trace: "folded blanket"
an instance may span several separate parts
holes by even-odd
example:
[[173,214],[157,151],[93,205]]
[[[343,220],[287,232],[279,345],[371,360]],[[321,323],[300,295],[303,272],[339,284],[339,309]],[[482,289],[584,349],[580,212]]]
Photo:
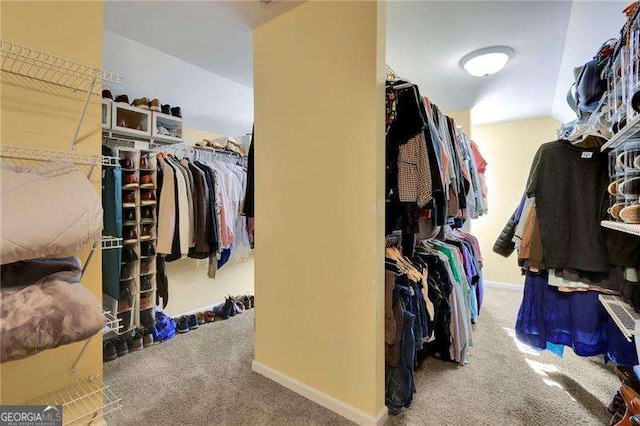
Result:
[[103,221],[101,198],[86,176],[75,165],[63,163],[46,163],[35,165],[16,165],[0,161],[0,179],[2,183],[0,187],[0,265],[30,259],[49,257],[82,249],[86,244],[99,238],[101,233]]
[[47,281],[60,280],[70,283],[79,283],[81,278],[82,268],[81,262],[79,258],[75,256],[70,256],[61,258],[47,258],[21,261],[0,266],[0,288],[25,286],[40,282],[43,280]]
[[51,280],[43,279],[38,283],[19,289],[0,290],[0,362],[16,360],[30,356],[44,350],[87,339],[101,330],[105,324],[105,319],[100,306],[92,293],[81,284],[72,284],[57,279]]

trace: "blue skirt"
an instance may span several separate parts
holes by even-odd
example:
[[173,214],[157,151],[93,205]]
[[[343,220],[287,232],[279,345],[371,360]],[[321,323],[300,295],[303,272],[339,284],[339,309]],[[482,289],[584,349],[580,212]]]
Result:
[[542,271],[538,273],[527,272],[522,302],[516,322],[516,335],[519,340],[529,345],[542,350],[547,349],[547,342],[571,347],[578,356],[605,355],[606,358],[623,365],[637,365],[638,361],[634,344],[627,341],[599,301],[597,291],[567,293],[560,292],[554,287],[548,285],[548,271]]

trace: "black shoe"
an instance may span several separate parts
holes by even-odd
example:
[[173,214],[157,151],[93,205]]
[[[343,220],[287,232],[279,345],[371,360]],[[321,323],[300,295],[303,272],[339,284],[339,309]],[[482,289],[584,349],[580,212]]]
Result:
[[175,117],[182,118],[181,109],[180,107],[174,107],[170,109],[171,115]]
[[146,309],[142,311],[140,311],[140,322],[143,328],[151,329],[154,325],[156,321],[155,318],[155,309]]
[[143,222],[155,221],[154,220],[153,207],[151,206],[146,206],[141,208],[141,215]]
[[189,332],[190,329],[189,324],[189,320],[186,315],[181,317],[177,319],[176,329],[178,333],[185,333]]
[[152,242],[141,243],[141,255],[144,257],[152,257],[156,255],[154,247]]
[[102,90],[102,98],[114,100],[113,99],[112,93],[108,90]]
[[129,104],[129,100],[127,95],[120,95],[116,97],[115,102],[120,102],[124,103]]
[[152,286],[151,275],[140,276],[141,284],[141,291],[148,291],[152,289]]
[[131,222],[135,223],[136,221],[136,213],[135,209],[125,208],[123,214],[123,221],[127,222]]
[[138,351],[142,349],[143,349],[143,336],[140,330],[136,329],[134,329],[130,334],[129,332],[127,336],[128,338],[128,342],[131,351]]
[[137,260],[138,256],[137,255],[133,249],[129,247],[125,247],[123,250],[122,257],[122,263],[126,264]]
[[142,226],[140,239],[143,240],[150,240],[152,237],[152,225],[150,224],[146,224]]
[[133,297],[130,289],[128,285],[124,285],[126,286],[120,288],[119,300],[127,300],[129,303],[130,307],[133,303]]
[[103,347],[103,361],[110,361],[115,360],[118,356],[118,352],[117,354],[116,348],[112,340],[108,340],[104,342]]
[[190,330],[194,330],[198,328],[199,328],[199,323],[196,315],[189,315],[188,320],[188,325]]
[[161,111],[162,113],[167,115],[171,115],[171,108],[169,104],[165,104],[161,106]]
[[117,318],[120,319],[121,331],[123,332],[127,330],[131,327],[131,310],[129,310],[117,314]]
[[118,356],[123,356],[129,353],[129,347],[127,343],[124,339],[120,338],[117,338],[115,342],[115,346],[117,353]]

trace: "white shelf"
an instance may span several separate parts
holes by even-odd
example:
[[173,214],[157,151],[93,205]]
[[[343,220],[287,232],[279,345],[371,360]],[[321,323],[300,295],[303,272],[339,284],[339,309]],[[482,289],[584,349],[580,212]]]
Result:
[[104,330],[104,334],[114,332],[118,332],[122,326],[121,324],[121,320],[111,313],[111,311],[103,310],[103,313],[105,317],[105,328],[109,328]]
[[84,154],[71,151],[56,151],[52,150],[36,149],[25,147],[6,145],[0,146],[0,157],[7,158],[27,160],[38,161],[50,161],[69,162],[74,164],[95,166],[99,165],[106,166],[114,166],[118,165],[118,158],[114,157],[98,155]]
[[26,402],[27,405],[35,405],[62,406],[62,421],[63,425],[86,425],[103,416],[122,407],[122,399],[117,397],[110,389],[99,377],[92,376],[85,380],[80,380],[71,385]]
[[122,248],[123,244],[122,246],[123,239],[121,238],[112,237],[108,236],[103,236],[101,242],[101,248],[104,250],[109,249],[113,249]]
[[598,298],[621,331],[627,340],[631,341],[631,337],[640,335],[640,328],[639,324],[640,320],[640,315],[634,311],[633,307],[628,304],[619,296],[607,295],[601,294]]
[[632,139],[633,138],[640,137],[640,114],[638,114],[622,129],[617,133],[606,143],[601,147],[601,151],[611,148],[615,148],[619,146],[623,143]]
[[120,84],[124,78],[119,75],[96,68],[78,63],[74,61],[49,54],[5,40],[0,40],[0,47],[1,67],[2,71],[75,90],[96,94],[100,94],[102,85],[111,84]]
[[628,233],[633,235],[640,236],[640,224],[629,224],[620,222],[608,221],[601,221],[601,225],[606,228],[616,230],[622,232]]

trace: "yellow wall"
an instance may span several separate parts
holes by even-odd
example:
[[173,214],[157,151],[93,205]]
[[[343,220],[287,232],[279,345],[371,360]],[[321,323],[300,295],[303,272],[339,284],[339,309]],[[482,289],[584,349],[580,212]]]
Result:
[[221,135],[207,131],[198,129],[185,127],[183,130],[183,136],[185,144],[192,145],[196,145],[194,144],[201,141],[204,139],[211,140]]
[[473,126],[472,137],[478,144],[482,154],[488,163],[486,175],[489,194],[489,214],[471,222],[471,230],[479,239],[484,259],[484,274],[485,280],[504,283],[517,284],[523,283],[515,253],[507,259],[492,252],[493,244],[517,206],[523,193],[533,157],[540,144],[558,139],[555,132],[561,124],[550,117],[546,117],[483,125]]
[[[102,40],[103,10],[101,2],[1,2],[1,38],[96,67],[101,67],[102,57]],[[9,145],[18,145],[59,150],[69,150],[71,141],[84,100],[81,94],[74,94],[68,89],[56,88],[2,72],[0,84],[0,142]],[[71,365],[81,350],[84,343],[77,343],[46,351],[26,359],[0,365],[0,404],[19,403],[70,384],[73,379],[86,378],[92,374],[102,375],[102,348],[101,335],[94,337],[81,359],[76,376],[70,374]],[[100,98],[96,95],[89,106],[80,137],[79,152],[100,154]],[[97,253],[83,279],[83,284],[95,293],[97,300],[101,300],[101,256]],[[100,173],[98,168],[93,174],[93,182],[99,192],[101,186]],[[75,253],[84,261],[89,252]]]
[[256,153],[256,298],[259,302],[256,310],[255,361],[373,416],[384,410],[383,250],[384,174],[384,83],[385,7],[374,2],[312,2],[303,4],[254,30],[254,69]]
[[468,135],[470,134],[472,128],[471,121],[470,109],[461,109],[463,110],[458,110],[450,112],[447,112],[447,115],[453,119],[456,123],[458,125],[463,127],[463,131]]

